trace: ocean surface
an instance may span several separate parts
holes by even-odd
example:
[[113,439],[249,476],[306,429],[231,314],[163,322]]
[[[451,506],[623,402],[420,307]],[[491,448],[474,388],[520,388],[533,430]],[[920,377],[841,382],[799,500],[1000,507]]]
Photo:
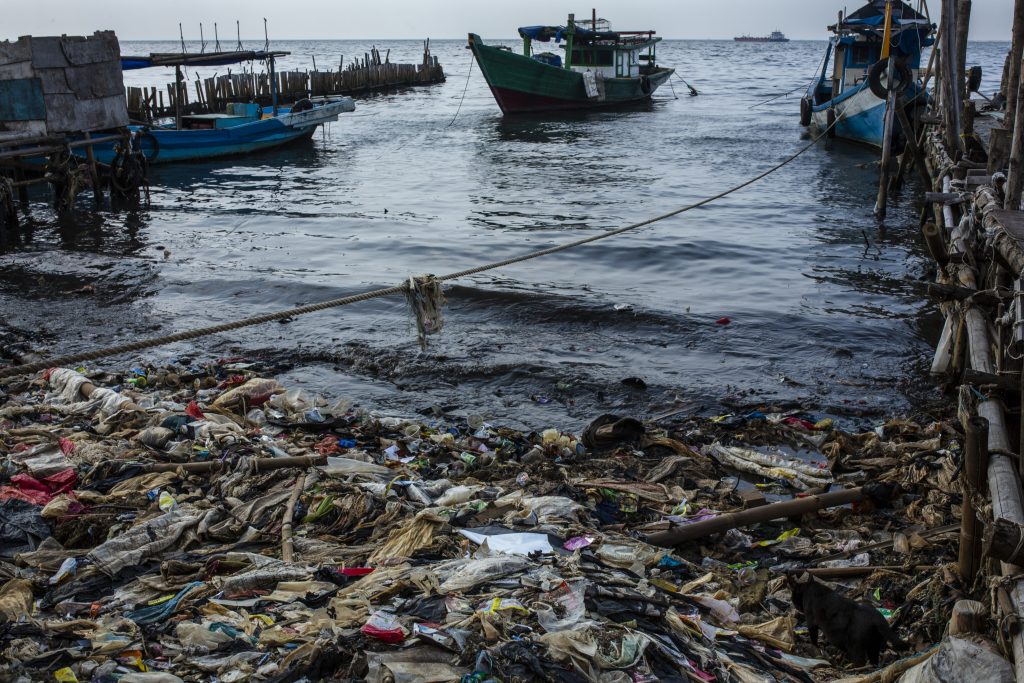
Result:
[[[21,238],[0,252],[0,317],[5,328],[27,336],[36,350],[59,354],[199,327],[401,283],[413,274],[451,272],[572,240],[670,211],[735,186],[787,158],[809,142],[798,120],[799,92],[766,101],[809,82],[825,50],[824,40],[759,45],[719,41],[664,41],[657,57],[702,93],[692,98],[680,79],[658,90],[651,103],[625,111],[515,118],[503,117],[462,40],[434,41],[429,46],[446,70],[447,82],[358,99],[356,109],[303,143],[247,157],[151,169],[151,205],[134,210],[93,212],[91,197],[83,192],[73,213],[58,220],[43,189],[35,191]],[[621,236],[452,283],[446,290],[445,328],[421,352],[406,302],[400,298],[381,299],[100,362],[111,369],[173,359],[264,358],[286,367],[281,381],[393,414],[414,415],[436,408],[513,426],[578,428],[603,412],[649,417],[676,409],[717,413],[772,402],[851,420],[904,412],[936,391],[926,376],[939,316],[923,290],[931,268],[918,233],[918,181],[893,198],[884,226],[873,218],[878,152],[837,141],[820,143],[771,176],[712,204]],[[376,46],[394,62],[420,62],[420,41],[273,41],[272,48],[291,51],[279,69],[345,64]],[[967,60],[984,68],[983,92],[996,90],[1007,44],[972,43]],[[167,86],[174,72],[155,69],[127,73],[125,84]],[[123,53],[178,50],[178,43],[123,43]],[[518,47],[519,39],[484,40]],[[68,294],[89,284],[92,294]]]

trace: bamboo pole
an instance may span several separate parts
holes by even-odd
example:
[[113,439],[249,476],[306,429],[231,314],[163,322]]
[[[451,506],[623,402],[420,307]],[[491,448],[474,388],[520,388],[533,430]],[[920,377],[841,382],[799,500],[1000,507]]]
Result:
[[[968,37],[972,4],[972,0],[959,0],[957,9],[958,13],[956,28],[956,73],[961,80],[960,85],[966,90],[963,79],[966,72],[966,60]],[[965,92],[963,98],[965,100],[969,99],[971,93]]]
[[938,227],[934,223],[929,221],[921,229],[928,250],[930,254],[940,267],[945,267],[949,262],[949,256],[947,252],[945,242]]
[[1017,82],[1010,84],[1010,88],[1016,90],[1017,94],[1014,122],[1008,168],[1008,173],[1005,191],[1005,200],[1003,208],[1009,210],[1019,210],[1022,191],[1024,187],[1024,78],[1020,78],[1024,70],[1024,64],[1018,69]]
[[292,531],[294,511],[297,502],[302,492],[305,483],[306,475],[303,474],[298,477],[286,507],[282,527],[282,559],[286,562],[292,563],[294,559],[294,550],[292,536]]
[[944,33],[944,39],[940,56],[942,68],[942,81],[945,87],[946,98],[944,98],[943,109],[946,119],[946,140],[947,148],[952,152],[963,149],[963,143],[960,137],[960,88],[962,81],[962,75],[956,72],[956,48],[955,43],[957,14],[955,4],[956,0],[943,0],[942,9],[942,22],[948,26]]
[[[258,458],[255,462],[255,471],[262,472],[297,467],[304,467],[325,466],[328,461],[326,456],[289,456],[287,457],[276,457]],[[145,472],[166,472],[181,471],[191,474],[206,473],[218,471],[226,465],[221,461],[208,461],[204,462],[174,463],[150,463],[141,465]]]
[[820,509],[859,501],[874,491],[881,493],[881,489],[869,485],[833,492],[800,498],[721,515],[712,519],[700,521],[648,535],[646,541],[654,545],[670,547],[698,538],[752,524],[791,517]]
[[896,95],[892,88],[895,63],[895,57],[891,57],[887,65],[887,93],[883,132],[883,143],[880,164],[880,173],[879,184],[874,211],[875,216],[883,220],[886,214],[887,196],[889,184],[893,128],[896,105]]
[[988,422],[985,418],[974,416],[967,421],[966,430],[965,468],[962,478],[961,528],[958,564],[959,572],[968,586],[972,585],[981,566],[981,541],[976,514],[972,500],[973,496],[981,492],[987,469],[987,458]]
[[[96,207],[102,206],[103,200],[103,191],[96,160],[92,144],[87,144],[86,149],[87,163],[92,184],[94,203]],[[84,137],[86,141],[91,141],[91,132],[85,132]]]
[[[1004,418],[1005,408],[1001,399],[992,397],[982,401],[977,406],[977,415],[986,418],[989,424],[988,439],[989,459],[987,477],[993,516],[1020,523],[1024,522],[1024,504],[1022,500],[1020,479],[1012,456],[1013,450]],[[970,364],[973,369],[990,374],[996,374],[996,368],[991,356],[991,347],[987,324],[980,311],[972,305],[965,314],[969,343]],[[1009,596],[1013,615],[1019,620],[1024,619],[1024,580],[1017,578],[1008,583],[1006,590]],[[1011,639],[1016,680],[1024,681],[1024,632],[1018,631]],[[959,272],[960,283],[967,288],[977,289],[974,271],[967,267],[960,267]],[[1019,567],[1003,562],[1000,570],[1004,577],[1019,577],[1022,571]],[[956,249],[963,251],[963,239],[957,239],[953,244]],[[948,187],[949,179],[948,175],[943,180]]]
[[917,572],[922,571],[935,571],[935,565],[916,565],[909,567],[905,565],[873,565],[875,566],[833,567],[797,569],[792,570],[788,573],[805,573],[822,578],[833,578],[840,579],[871,574],[877,571],[885,571],[905,573],[909,570]]
[[1024,0],[1016,0],[1012,24],[1011,45],[1005,95],[1006,99],[1006,111],[1003,127],[1011,132],[1015,126],[1016,112],[1016,106],[1018,99],[1018,92],[1017,85],[1020,79],[1022,58],[1024,58]]

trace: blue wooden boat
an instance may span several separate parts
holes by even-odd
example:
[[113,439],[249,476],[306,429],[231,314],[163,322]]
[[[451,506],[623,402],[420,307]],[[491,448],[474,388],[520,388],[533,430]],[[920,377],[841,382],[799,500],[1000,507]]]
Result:
[[[318,125],[337,120],[340,113],[354,111],[354,103],[349,96],[315,100],[303,100],[291,106],[280,106],[276,115],[253,103],[230,103],[226,113],[181,116],[181,126],[130,126],[149,164],[200,160],[244,154],[270,148],[296,140],[311,137]],[[99,162],[110,164],[116,155],[115,145],[94,145],[94,154]]]
[[[801,100],[801,124],[825,131],[835,123],[832,135],[878,147],[882,147],[886,101],[887,59],[881,59],[887,0],[873,0],[850,15],[841,16],[835,25],[828,27],[832,33],[820,72],[815,76]],[[894,1],[892,7],[889,59],[893,59],[893,88],[899,96],[899,106],[907,107],[909,120],[914,120],[913,109],[924,106],[928,96],[919,77],[922,49],[933,44],[934,25],[904,2]],[[894,138],[898,150],[904,134],[896,123]]]
[[[337,120],[340,113],[353,111],[355,107],[352,98],[343,96],[305,99],[290,105],[277,105],[277,93],[274,89],[272,105],[265,108],[256,103],[230,102],[226,112],[188,115],[177,111],[173,121],[149,126],[129,126],[137,143],[149,163],[166,163],[201,160],[250,153],[278,146],[295,140],[311,137],[318,125]],[[121,56],[122,70],[156,67],[175,67],[177,82],[182,83],[181,66],[218,66],[250,61],[266,61],[269,66],[271,84],[276,84],[274,77],[275,59],[290,53],[271,51],[240,51],[191,54],[179,53],[156,53],[146,56]],[[114,142],[104,145],[94,145],[94,154],[99,162],[110,164],[118,154]]]

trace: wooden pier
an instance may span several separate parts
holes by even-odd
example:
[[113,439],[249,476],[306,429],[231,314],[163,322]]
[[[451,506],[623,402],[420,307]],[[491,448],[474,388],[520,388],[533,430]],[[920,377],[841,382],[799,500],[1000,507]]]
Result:
[[[128,119],[121,94],[124,90],[118,41],[113,32],[99,31],[90,36],[24,36],[15,41],[0,41],[0,244],[19,228],[18,205],[27,206],[27,188],[34,184],[49,184],[53,191],[54,205],[58,211],[68,211],[80,189],[90,188],[97,206],[103,204],[104,191],[137,193],[145,178],[133,164],[130,180],[125,166],[99,164],[93,156],[92,145],[117,143],[127,150],[129,146]],[[82,161],[76,154],[85,154]]]
[[[222,112],[230,102],[255,102],[267,107],[271,104],[275,88],[280,102],[295,102],[301,99],[335,95],[359,96],[375,92],[443,82],[446,77],[438,58],[430,54],[429,41],[425,41],[422,61],[417,64],[398,64],[389,62],[390,51],[383,54],[375,48],[342,68],[332,71],[307,70],[277,72],[273,74],[248,71],[233,73],[182,83],[180,112],[191,114]],[[175,83],[169,83],[164,89],[131,87],[126,89],[128,113],[133,120],[147,122],[176,114]]]
[[[945,325],[932,362],[931,373],[953,392],[966,434],[983,434],[981,442],[968,449],[967,482],[961,477],[964,521],[961,538],[960,571],[969,587],[983,567],[977,527],[1024,522],[1021,477],[1024,472],[1024,315],[1024,217],[1021,202],[1024,179],[1024,63],[1024,0],[1015,0],[1011,46],[994,104],[970,98],[981,74],[968,69],[967,36],[971,12],[971,0],[941,0],[942,40],[936,45],[934,102],[916,141],[926,168],[928,187],[922,219],[923,239],[936,264],[936,281],[928,290],[938,298]],[[1018,682],[1024,679],[1024,633],[1018,625],[1024,620],[1024,581],[1020,567],[1004,560],[996,570],[1003,578],[993,585],[994,618],[1014,625],[1006,632]],[[978,515],[990,505],[991,517]]]

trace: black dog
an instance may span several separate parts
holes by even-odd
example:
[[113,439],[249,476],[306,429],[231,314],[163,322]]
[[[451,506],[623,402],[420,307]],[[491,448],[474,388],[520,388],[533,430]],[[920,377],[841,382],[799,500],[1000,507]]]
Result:
[[882,615],[870,605],[854,601],[838,594],[805,572],[799,576],[791,574],[786,577],[792,593],[794,606],[805,615],[810,638],[814,645],[818,646],[818,629],[822,631],[831,643],[843,651],[855,666],[863,666],[868,659],[874,665],[878,664],[880,654],[888,641],[897,650],[909,649],[909,645],[899,639]]

